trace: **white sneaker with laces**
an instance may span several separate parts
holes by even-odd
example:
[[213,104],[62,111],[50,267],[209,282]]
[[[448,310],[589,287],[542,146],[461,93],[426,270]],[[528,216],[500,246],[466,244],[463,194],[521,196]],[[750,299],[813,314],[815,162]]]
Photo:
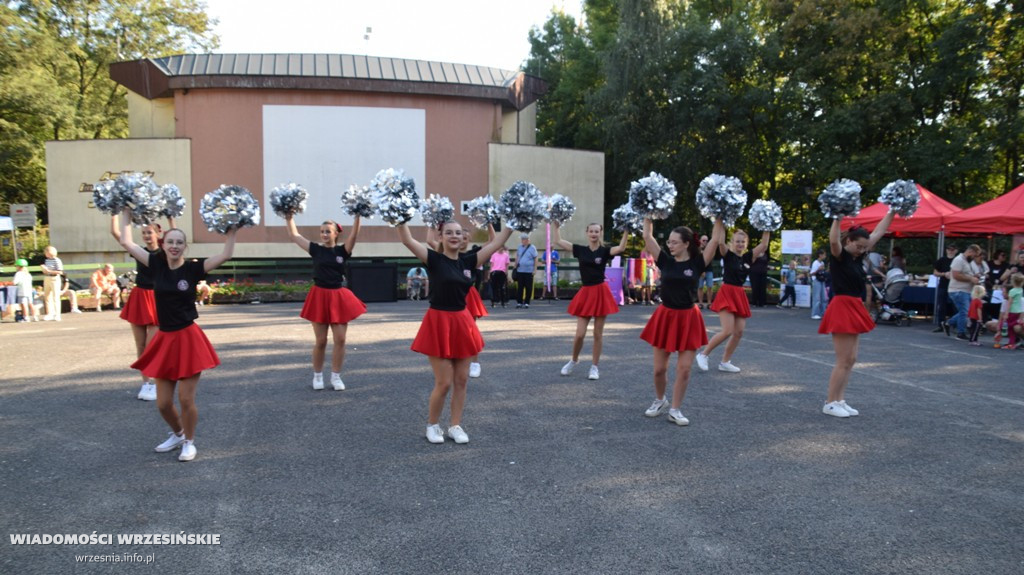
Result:
[[426,427],[426,437],[429,442],[435,444],[439,444],[444,443],[444,435],[438,423]]
[[481,367],[480,363],[475,362],[471,362],[469,368],[469,378],[479,378],[481,375]]
[[589,370],[588,379],[591,380],[599,380],[599,369],[597,365],[592,365]]
[[460,426],[453,426],[448,428],[448,436],[452,438],[456,444],[467,444],[469,441],[468,435],[465,432]]
[[172,451],[181,445],[185,440],[184,434],[179,435],[169,431],[167,440],[155,447],[155,451],[162,453]]
[[645,412],[645,417],[657,417],[666,411],[669,407],[669,403],[665,397],[661,399],[656,399]]
[[708,371],[708,356],[702,353],[697,352],[696,356],[696,360],[698,367],[701,371]]
[[730,362],[720,362],[718,369],[720,371],[733,373],[737,373],[741,371],[741,370]]
[[838,403],[848,412],[850,416],[859,416],[859,410],[857,410],[848,405],[845,400],[840,400]]
[[689,424],[689,420],[682,414],[680,410],[676,409],[672,409],[669,411],[668,420],[671,422],[676,424],[680,426],[686,426]]
[[195,458],[197,451],[192,440],[183,440],[181,447],[181,451],[178,457],[178,460],[184,462],[191,461]]
[[314,390],[324,390],[324,384],[323,377],[322,373],[314,373],[313,381],[312,382],[312,386]]
[[137,397],[137,399],[145,401],[155,401],[157,397],[156,387],[154,383],[147,381],[142,384],[142,385]]
[[579,362],[571,360],[565,364],[561,369],[560,374],[563,376],[567,376],[571,374],[574,368]]
[[845,409],[839,401],[833,401],[835,402],[826,403],[822,410],[825,414],[837,417],[844,418],[850,417],[850,413]]
[[340,376],[340,374],[332,372],[331,377],[331,384],[333,389],[338,391],[345,390],[345,386]]

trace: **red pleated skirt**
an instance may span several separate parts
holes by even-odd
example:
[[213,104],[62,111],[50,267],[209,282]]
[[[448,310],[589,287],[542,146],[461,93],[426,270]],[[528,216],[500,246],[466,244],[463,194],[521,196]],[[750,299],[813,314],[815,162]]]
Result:
[[186,328],[169,332],[159,330],[146,347],[143,353],[130,367],[140,370],[147,378],[157,378],[175,381],[195,375],[203,371],[220,365],[220,361],[213,347],[199,326],[194,323]]
[[322,288],[314,285],[307,294],[300,317],[314,323],[331,324],[346,324],[362,315],[367,309],[364,303],[348,289],[343,287],[335,289]]
[[456,312],[438,310],[429,307],[411,347],[413,351],[429,356],[450,359],[457,359],[471,357],[478,354],[484,347],[483,338],[470,312],[466,309]]
[[639,337],[654,347],[670,352],[689,350],[696,350],[708,343],[707,333],[701,312],[696,306],[682,310],[668,308],[660,304],[655,310]]
[[470,286],[466,299],[466,308],[474,318],[485,317],[489,315],[486,309],[479,293],[475,286]]
[[723,283],[720,289],[717,293],[710,309],[715,312],[724,311],[728,311],[739,317],[746,318],[751,317],[751,312],[745,290],[742,287]]
[[874,329],[875,325],[867,311],[862,300],[856,297],[843,295],[835,295],[829,302],[818,329],[818,334],[830,334],[835,333],[856,334],[867,333]]
[[155,303],[154,292],[150,289],[137,286],[131,290],[130,295],[121,310],[119,317],[133,325],[143,326],[158,325],[158,320]]
[[617,313],[619,308],[607,283],[603,283],[592,286],[583,286],[572,299],[568,308],[568,314],[579,317],[601,317]]

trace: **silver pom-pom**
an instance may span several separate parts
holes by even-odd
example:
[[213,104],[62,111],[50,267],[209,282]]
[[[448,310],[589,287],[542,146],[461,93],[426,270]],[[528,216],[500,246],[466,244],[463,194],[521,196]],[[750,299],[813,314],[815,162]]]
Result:
[[294,183],[290,183],[277,186],[270,192],[270,205],[275,214],[282,218],[301,213],[305,210],[308,196],[308,191]]
[[862,189],[858,182],[844,178],[835,181],[827,186],[820,194],[818,199],[822,212],[826,218],[836,219],[846,216],[856,216],[861,208],[860,194]]
[[920,193],[915,183],[911,180],[896,180],[886,185],[882,190],[878,201],[889,206],[889,208],[904,218],[909,218],[917,211],[920,199]]
[[109,179],[103,179],[93,185],[93,205],[101,212],[112,215],[120,214],[124,207],[124,199],[116,185],[115,180]]
[[148,177],[142,174],[132,174],[125,177],[125,183],[122,189],[122,196],[127,207],[131,209],[133,225],[141,226],[148,225],[159,218],[166,204],[161,188]]
[[640,214],[636,213],[628,201],[612,212],[612,227],[624,233],[641,233],[643,224],[643,218]]
[[700,183],[696,194],[696,204],[701,215],[709,219],[719,218],[728,227],[732,227],[737,219],[741,217],[746,206],[747,194],[743,189],[740,180],[734,177],[715,174],[711,174],[703,179]]
[[555,193],[549,199],[549,207],[545,216],[545,220],[549,222],[556,222],[560,225],[562,225],[571,219],[575,212],[576,207],[568,197]]
[[507,225],[516,231],[527,233],[533,230],[540,222],[544,220],[547,209],[547,199],[538,188],[531,183],[522,181],[517,181],[501,194],[499,201],[501,214]]
[[497,202],[489,195],[473,198],[467,204],[467,215],[472,224],[478,228],[485,228],[490,224],[494,224],[500,221],[499,207]]
[[775,202],[771,200],[763,200],[759,199],[754,201],[749,211],[748,218],[752,226],[759,231],[776,231],[782,226],[782,211],[780,206]]
[[254,196],[245,187],[230,185],[221,185],[219,188],[208,193],[202,198],[200,206],[200,215],[208,230],[223,234],[231,229],[258,225],[260,220],[260,207]]
[[175,184],[166,184],[161,187],[161,194],[164,200],[164,204],[160,211],[160,215],[167,218],[178,218],[182,216],[186,208],[186,202],[179,189]]
[[674,207],[677,191],[673,183],[656,172],[651,172],[649,176],[640,179],[631,183],[629,194],[629,203],[632,208],[641,218],[648,217],[652,219],[666,219],[671,215]]
[[360,186],[353,184],[340,195],[342,211],[351,216],[358,216],[362,218],[372,218],[377,210],[376,204],[374,203],[373,194],[369,187],[365,186]]
[[422,219],[427,226],[434,227],[438,227],[454,219],[455,210],[451,201],[446,197],[430,194],[420,205],[420,211]]
[[397,226],[405,223],[413,218],[420,204],[420,199],[415,190],[415,184],[412,178],[406,178],[403,170],[389,169],[378,171],[370,187],[374,194],[374,200],[382,219],[391,226]]

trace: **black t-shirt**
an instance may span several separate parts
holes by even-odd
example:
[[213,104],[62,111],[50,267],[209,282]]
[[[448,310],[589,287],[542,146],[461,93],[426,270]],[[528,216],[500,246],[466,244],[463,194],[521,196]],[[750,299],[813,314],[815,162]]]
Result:
[[705,271],[706,267],[702,254],[684,261],[676,261],[666,250],[662,250],[659,255],[656,264],[660,271],[662,304],[671,309],[688,309],[693,307],[694,301],[692,292],[696,289],[698,280]]
[[[135,284],[138,287],[153,290],[153,279],[151,270],[148,266],[136,260],[136,271]],[[160,247],[155,250],[150,250],[144,247],[149,254],[152,254],[160,252]]]
[[149,266],[154,282],[153,287],[160,330],[167,332],[175,331],[188,327],[198,316],[196,309],[196,284],[206,278],[203,260],[186,260],[183,265],[176,269],[170,269],[165,255],[161,250],[149,255]]
[[730,250],[726,252],[724,257],[723,274],[723,283],[735,286],[743,286],[750,271],[752,260],[752,252],[748,251],[740,257]]
[[332,248],[328,248],[319,244],[310,242],[309,251],[314,263],[313,276],[314,284],[318,287],[328,289],[337,289],[342,287],[344,279],[345,264],[350,256],[343,245],[336,245]]
[[988,291],[991,292],[994,285],[998,283],[1001,275],[1009,268],[1008,264],[1005,260],[1003,264],[997,264],[992,261],[988,262],[989,268],[989,272],[985,279],[985,286]]
[[831,276],[831,290],[833,294],[851,296],[862,299],[866,296],[865,285],[867,280],[863,264],[864,255],[855,258],[843,248],[838,259],[829,252],[829,264]]
[[[934,265],[934,270],[941,272],[947,272],[951,271],[951,266],[952,258],[944,256],[937,259]],[[941,289],[948,289],[950,279],[941,275],[937,286]]]
[[572,252],[574,257],[577,258],[580,269],[580,274],[583,286],[588,286],[599,285],[605,282],[605,274],[604,269],[611,260],[611,249],[603,245],[599,246],[597,250],[591,251],[588,246],[573,244]]
[[460,311],[465,309],[467,292],[472,285],[472,270],[476,267],[477,253],[461,254],[456,261],[428,248],[427,270],[430,283],[430,307],[442,311]]

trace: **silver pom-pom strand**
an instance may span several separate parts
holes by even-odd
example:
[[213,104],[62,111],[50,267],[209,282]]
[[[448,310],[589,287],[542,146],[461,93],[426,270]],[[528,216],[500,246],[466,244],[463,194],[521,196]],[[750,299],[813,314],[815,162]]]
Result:
[[571,220],[576,210],[576,208],[571,199],[563,195],[555,193],[549,199],[549,206],[545,217],[545,221],[558,223],[558,225],[562,225]]
[[208,230],[223,234],[227,233],[231,228],[249,227],[258,225],[260,220],[260,207],[254,196],[244,187],[232,185],[223,185],[203,196],[200,205],[200,216]]
[[377,210],[373,193],[368,186],[360,186],[353,184],[347,190],[343,191],[340,197],[342,210],[347,214],[351,216],[358,216],[362,218],[372,218]]
[[522,181],[516,181],[506,191],[502,193],[499,200],[500,212],[507,225],[516,231],[527,233],[532,231],[545,217],[547,209],[547,199],[534,184]]
[[101,212],[112,215],[120,214],[124,207],[124,200],[113,179],[103,179],[93,185],[93,205]]
[[878,201],[886,205],[898,215],[905,218],[911,217],[918,209],[920,198],[920,193],[915,183],[911,180],[896,180],[886,185],[882,190]]
[[782,209],[775,201],[758,199],[754,201],[749,211],[748,216],[751,225],[758,231],[775,231],[781,228],[782,222]]
[[637,234],[642,232],[643,222],[643,216],[635,212],[630,203],[628,201],[614,210],[611,215],[613,228],[624,233],[628,233]]
[[373,200],[383,221],[392,226],[396,226],[406,223],[414,217],[420,205],[420,198],[416,192],[414,179],[405,177],[404,170],[389,168],[377,173],[370,187],[374,195]]
[[822,212],[826,218],[836,219],[846,216],[857,216],[861,208],[861,201],[860,196],[862,189],[858,182],[843,178],[835,181],[827,186],[820,194],[818,199]]
[[161,187],[161,194],[164,201],[163,206],[160,211],[160,215],[167,218],[179,218],[184,214],[186,207],[186,202],[177,185],[171,184],[166,184]]
[[673,183],[661,175],[652,171],[649,176],[640,179],[631,183],[629,194],[629,203],[633,210],[642,218],[647,217],[658,220],[668,218],[672,213],[675,203],[677,191]]
[[702,216],[709,219],[719,218],[728,227],[732,227],[737,219],[741,217],[746,206],[747,196],[739,179],[734,177],[717,174],[711,174],[703,179],[700,183],[696,194],[696,204],[699,211]]
[[445,223],[454,220],[455,208],[451,201],[446,197],[430,194],[420,205],[420,214],[425,224],[430,227],[438,228]]
[[[166,203],[160,187],[144,174],[138,174],[139,177],[126,178],[131,184],[126,183],[123,191],[125,204],[132,211],[132,221],[134,225],[139,226],[148,225],[159,218]],[[129,190],[128,185],[133,186]]]
[[489,195],[474,198],[467,203],[466,210],[468,218],[473,225],[481,229],[500,222],[499,204]]
[[270,205],[275,214],[284,219],[288,217],[301,213],[305,210],[309,192],[299,185],[294,183],[289,183],[277,186],[270,192]]

